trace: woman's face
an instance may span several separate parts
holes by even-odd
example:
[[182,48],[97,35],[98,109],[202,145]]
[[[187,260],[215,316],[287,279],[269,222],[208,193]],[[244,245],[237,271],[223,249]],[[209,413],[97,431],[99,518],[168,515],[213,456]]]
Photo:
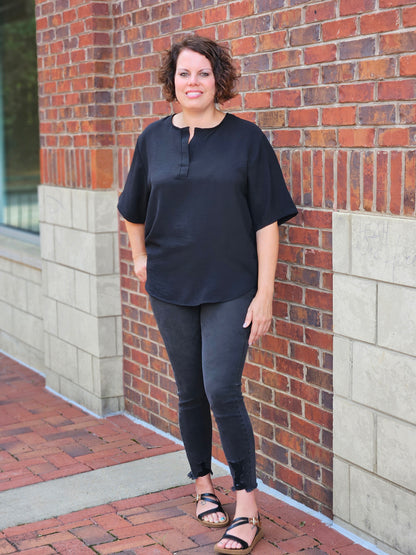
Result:
[[215,79],[210,61],[204,56],[190,49],[183,49],[178,56],[174,81],[176,98],[184,110],[188,110],[203,111],[213,106],[215,101],[216,89]]

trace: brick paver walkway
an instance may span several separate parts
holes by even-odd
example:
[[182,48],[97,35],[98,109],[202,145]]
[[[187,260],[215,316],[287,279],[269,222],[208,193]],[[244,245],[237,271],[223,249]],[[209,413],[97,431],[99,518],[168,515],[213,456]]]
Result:
[[44,378],[0,353],[0,491],[71,475],[183,449],[182,447],[152,431],[134,423],[126,417],[121,415],[98,419],[66,402],[44,389]]
[[[121,415],[98,420],[45,390],[43,378],[0,353],[0,490],[9,489],[178,450],[180,446]],[[16,553],[31,555],[67,554],[78,555],[98,553],[103,555],[118,554],[125,555],[142,554],[156,555],[169,554],[192,555],[213,553],[213,544],[221,537],[222,531],[205,528],[194,517],[193,484],[115,502],[0,531],[0,555]],[[308,554],[313,555],[358,555],[371,553],[313,517],[260,491],[258,497],[266,537],[254,549],[254,555]],[[230,477],[216,479],[218,494],[225,507],[232,515],[234,500]]]

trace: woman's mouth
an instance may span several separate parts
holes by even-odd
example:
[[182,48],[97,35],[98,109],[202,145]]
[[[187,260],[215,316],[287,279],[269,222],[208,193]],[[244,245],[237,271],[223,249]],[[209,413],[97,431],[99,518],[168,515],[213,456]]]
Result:
[[202,92],[200,91],[189,91],[185,93],[188,98],[196,98],[202,95]]

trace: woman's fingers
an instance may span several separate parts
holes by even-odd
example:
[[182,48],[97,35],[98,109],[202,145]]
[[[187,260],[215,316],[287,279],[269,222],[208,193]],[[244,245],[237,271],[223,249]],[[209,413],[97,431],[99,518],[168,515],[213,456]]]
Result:
[[272,313],[271,302],[260,295],[256,295],[249,306],[243,327],[248,327],[251,323],[251,328],[249,338],[249,346],[254,343],[269,330],[272,319]]
[[141,283],[142,282],[146,282],[147,278],[147,256],[143,255],[137,257],[134,261],[134,270],[135,274]]

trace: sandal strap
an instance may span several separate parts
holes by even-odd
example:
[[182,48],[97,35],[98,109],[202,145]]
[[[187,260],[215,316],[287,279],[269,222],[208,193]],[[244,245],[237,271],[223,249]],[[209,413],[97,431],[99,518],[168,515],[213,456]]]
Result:
[[203,512],[198,514],[197,517],[200,521],[204,517],[210,514],[219,513],[221,513],[225,515],[225,512],[219,507],[215,508],[209,509]]
[[248,543],[244,540],[238,537],[231,534],[225,533],[220,540],[227,539],[238,542],[241,546],[242,547],[237,549],[245,550],[249,547]]
[[239,517],[234,519],[231,524],[227,529],[227,531],[228,531],[236,527],[246,524],[251,524],[257,527],[258,529],[260,526],[260,516],[256,517]]
[[221,504],[218,498],[215,494],[211,493],[204,493],[200,494],[196,494],[195,499],[194,497],[194,502],[197,503],[202,500],[207,501],[211,503],[215,503],[218,507],[222,505]]
[[242,525],[249,524],[256,526],[257,530],[256,537],[261,527],[260,516],[259,514],[257,517],[238,517],[233,520],[231,524],[227,529],[225,534],[223,535],[221,539],[228,539],[236,542],[240,544],[242,547],[237,549],[245,550],[249,547],[248,543],[244,540],[240,538],[229,533],[232,529]]
[[226,515],[221,503],[216,495],[211,493],[204,493],[200,494],[197,494],[194,500],[197,503],[202,500],[202,501],[206,501],[215,505],[215,507],[198,514],[197,517],[200,521],[207,515],[220,512]]

